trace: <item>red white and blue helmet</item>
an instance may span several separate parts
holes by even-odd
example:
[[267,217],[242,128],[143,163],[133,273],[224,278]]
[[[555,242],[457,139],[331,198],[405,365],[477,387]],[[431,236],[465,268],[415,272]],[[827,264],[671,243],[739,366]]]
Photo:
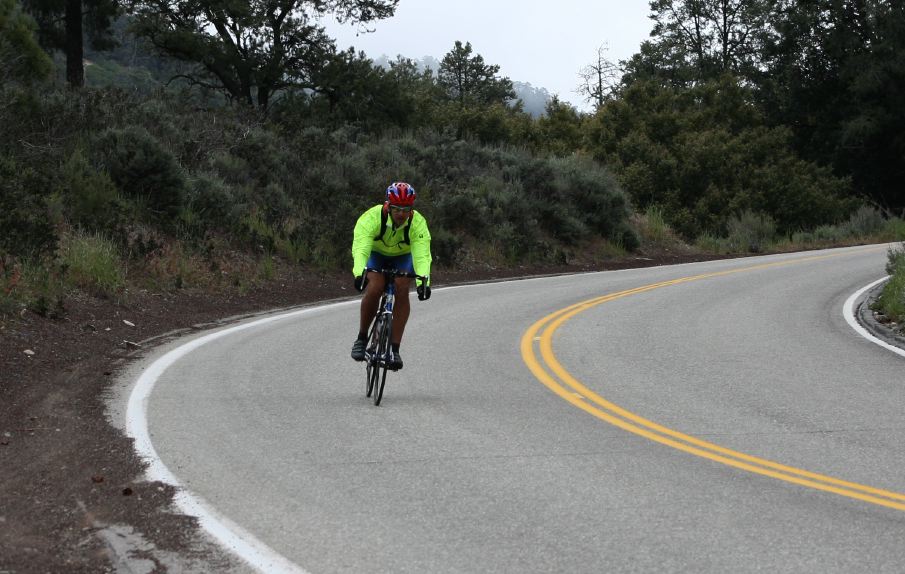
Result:
[[386,190],[386,205],[413,206],[416,196],[416,191],[412,186],[404,182],[394,182]]

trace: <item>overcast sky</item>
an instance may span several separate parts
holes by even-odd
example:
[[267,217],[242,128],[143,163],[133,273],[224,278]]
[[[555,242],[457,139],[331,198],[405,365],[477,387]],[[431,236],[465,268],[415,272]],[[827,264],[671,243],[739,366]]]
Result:
[[356,27],[340,26],[328,18],[321,22],[342,50],[352,45],[374,59],[386,54],[391,60],[399,54],[416,60],[429,55],[439,60],[452,49],[456,40],[471,42],[474,52],[483,56],[486,63],[500,66],[500,75],[544,89],[583,109],[587,109],[575,91],[579,83],[578,70],[595,61],[598,46],[608,44],[608,58],[614,62],[628,58],[637,51],[642,41],[648,38],[653,23],[647,18],[649,7],[647,0],[400,0],[393,18],[370,23],[374,32],[356,35]]

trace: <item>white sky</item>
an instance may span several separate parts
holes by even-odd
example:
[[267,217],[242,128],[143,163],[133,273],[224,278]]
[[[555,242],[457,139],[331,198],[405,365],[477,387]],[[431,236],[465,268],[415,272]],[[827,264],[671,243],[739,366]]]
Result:
[[650,8],[647,0],[437,0],[400,0],[394,17],[369,24],[373,32],[356,35],[356,28],[349,25],[340,26],[331,19],[321,21],[341,50],[353,46],[375,60],[384,54],[392,59],[399,55],[417,60],[429,55],[439,60],[452,49],[456,40],[471,42],[474,53],[482,55],[486,63],[500,66],[500,75],[547,90],[583,110],[587,109],[575,91],[580,82],[578,70],[595,61],[598,46],[608,45],[607,58],[614,62],[627,59],[637,52],[642,41],[648,39],[653,23],[647,17]]

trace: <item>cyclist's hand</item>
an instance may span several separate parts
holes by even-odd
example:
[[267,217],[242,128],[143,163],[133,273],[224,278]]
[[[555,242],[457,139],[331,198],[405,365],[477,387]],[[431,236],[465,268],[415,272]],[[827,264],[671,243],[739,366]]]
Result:
[[364,276],[356,276],[354,282],[354,287],[358,292],[362,292],[366,286],[368,282],[367,278]]
[[430,286],[423,282],[417,286],[416,290],[418,297],[420,301],[428,300],[431,295],[431,290]]

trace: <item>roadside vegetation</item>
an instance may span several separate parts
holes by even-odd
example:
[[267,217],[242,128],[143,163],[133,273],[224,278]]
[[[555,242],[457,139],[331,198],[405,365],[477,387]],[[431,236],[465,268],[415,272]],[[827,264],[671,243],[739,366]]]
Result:
[[886,272],[890,275],[890,279],[884,286],[873,307],[877,311],[889,321],[895,323],[899,332],[905,334],[905,242],[898,247],[889,251]]
[[[905,9],[871,0],[866,15],[833,7],[834,18],[803,4],[775,12],[768,1],[747,1],[737,20],[713,19],[760,32],[745,46],[719,44],[734,31],[705,26],[696,40],[681,35],[688,12],[651,2],[654,34],[629,61],[612,64],[601,50],[579,86],[595,109],[585,114],[553,97],[540,118],[524,112],[511,82],[466,43],[456,42],[435,70],[401,56],[380,66],[354,50],[338,51],[320,29],[299,18],[293,33],[307,36],[305,59],[274,52],[274,43],[260,42],[261,53],[242,55],[228,51],[229,39],[214,31],[242,28],[247,37],[269,37],[268,21],[220,14],[232,23],[218,28],[199,14],[195,23],[165,22],[177,0],[91,1],[84,67],[65,36],[54,4],[0,0],[0,315],[9,317],[27,309],[48,317],[62,316],[73,292],[110,299],[126,299],[130,290],[247,290],[300,269],[346,270],[353,223],[360,212],[377,202],[389,181],[408,180],[419,190],[418,207],[430,221],[437,269],[471,269],[583,264],[669,252],[732,255],[905,240],[905,199],[896,180],[905,121],[905,63],[893,56],[905,48]],[[370,23],[393,14],[395,1],[317,3],[297,0],[297,9],[334,10],[347,19]],[[707,10],[728,10],[727,4],[707,1]],[[256,72],[234,78],[236,68]]]

